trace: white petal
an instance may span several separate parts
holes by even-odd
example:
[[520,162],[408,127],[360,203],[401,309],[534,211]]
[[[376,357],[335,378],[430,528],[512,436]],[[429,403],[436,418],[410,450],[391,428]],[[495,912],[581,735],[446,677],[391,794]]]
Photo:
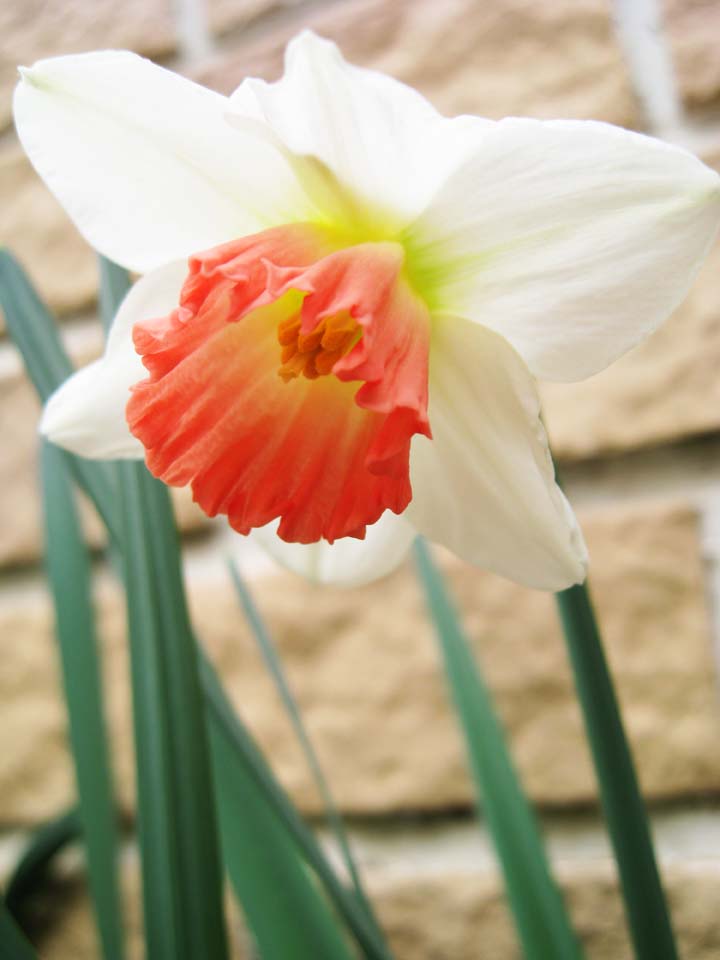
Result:
[[121,50],[46,59],[23,71],[13,105],[19,137],[35,168],[61,202],[89,243],[113,260],[141,273],[173,260],[239,236],[303,216],[310,208],[283,156],[265,140],[230,128],[224,118],[229,100],[133,54]]
[[720,215],[720,178],[690,153],[657,140],[597,122],[509,120],[499,122],[472,159],[450,178],[412,230],[418,263],[430,265],[437,282],[434,295],[442,310],[472,318],[509,339],[537,377],[560,380],[579,380],[601,370],[655,329],[683,299],[716,233]]
[[277,521],[253,531],[249,536],[262,546],[278,563],[307,578],[320,583],[347,586],[359,585],[379,578],[394,570],[405,557],[416,534],[412,526],[400,517],[387,510],[376,523],[368,527],[364,541],[349,537],[338,540],[331,545],[324,541],[308,545],[287,543],[276,536]]
[[545,432],[539,417],[539,403],[533,379],[512,347],[498,335],[468,320],[441,316],[436,321],[431,351],[429,416],[434,439],[414,437],[411,455],[412,500],[405,515],[427,537],[446,546],[463,559],[533,588],[559,590],[585,579],[586,550],[571,508],[556,483]]
[[165,266],[143,277],[130,290],[120,306],[112,327],[103,357],[72,375],[47,401],[40,426],[41,432],[55,443],[72,452],[92,459],[144,458],[144,448],[130,432],[124,415],[131,386],[147,377],[147,372],[133,346],[131,329],[135,323],[167,314],[177,305],[181,286],[187,273],[187,263],[180,261]]
[[248,78],[230,98],[231,110],[241,117],[264,121],[294,154],[317,158],[360,202],[386,218],[385,226],[401,227],[421,211],[444,180],[476,147],[492,123],[475,117],[443,118],[418,92],[384,74],[347,64],[335,45],[305,30],[288,45],[284,77],[274,85]]

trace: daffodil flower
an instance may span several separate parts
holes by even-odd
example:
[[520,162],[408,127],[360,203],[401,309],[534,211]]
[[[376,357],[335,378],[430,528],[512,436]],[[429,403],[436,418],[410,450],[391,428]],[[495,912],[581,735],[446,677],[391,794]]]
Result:
[[585,578],[586,550],[571,509],[555,481],[534,379],[577,380],[601,370],[656,328],[683,299],[716,232],[720,208],[719,177],[687,151],[599,122],[442,118],[417,92],[386,76],[346,64],[334,45],[305,32],[289,44],[284,77],[274,85],[248,78],[229,99],[128,53],[111,51],[45,60],[24,71],[14,99],[17,130],[32,163],[93,247],[142,276],[119,309],[103,358],[72,376],[47,403],[41,430],[59,445],[90,458],[144,457],[151,472],[171,485],[191,485],[194,497],[208,515],[225,514],[235,531],[256,534],[286,563],[324,579],[365,579],[383,573],[400,560],[417,530],[470,562],[531,586],[558,590]]

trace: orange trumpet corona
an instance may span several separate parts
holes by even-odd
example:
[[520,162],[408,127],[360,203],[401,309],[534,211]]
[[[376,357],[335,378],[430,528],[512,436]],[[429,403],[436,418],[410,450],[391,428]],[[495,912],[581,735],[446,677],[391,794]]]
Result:
[[404,251],[400,244],[381,241],[339,247],[322,227],[297,223],[233,241],[192,257],[178,307],[167,316],[136,324],[132,336],[150,376],[133,387],[126,413],[131,430],[146,448],[146,463],[154,475],[175,486],[191,484],[195,500],[208,515],[226,514],[233,528],[243,534],[280,516],[279,537],[302,543],[362,536],[387,508],[400,514],[410,502],[409,445],[414,434],[431,435],[427,415],[430,320],[428,309],[404,277]]

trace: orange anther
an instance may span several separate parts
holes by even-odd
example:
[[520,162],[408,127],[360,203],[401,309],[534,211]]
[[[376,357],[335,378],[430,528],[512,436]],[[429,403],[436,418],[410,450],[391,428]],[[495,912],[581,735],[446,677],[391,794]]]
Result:
[[325,323],[321,321],[313,330],[308,333],[299,333],[297,340],[298,350],[302,353],[308,353],[315,350],[321,344],[325,331]]
[[316,379],[320,374],[317,368],[317,364],[318,356],[313,355],[308,358],[303,369],[303,375],[309,379]]
[[340,359],[343,354],[343,350],[337,350],[333,351],[323,351],[318,354],[315,359],[315,366],[319,374],[325,375],[330,373],[335,363]]
[[286,345],[282,347],[281,356],[281,361],[284,365],[295,356],[297,352],[297,346],[294,342]]
[[281,346],[285,346],[297,342],[298,335],[300,328],[300,321],[299,316],[295,315],[284,319],[278,326],[277,337]]
[[286,382],[301,376],[312,379],[329,374],[336,362],[352,348],[361,335],[361,330],[356,322],[348,313],[344,312],[321,321],[309,333],[301,333],[300,318],[296,315],[287,318],[278,325],[277,335],[281,350],[281,365],[278,371],[280,377]]

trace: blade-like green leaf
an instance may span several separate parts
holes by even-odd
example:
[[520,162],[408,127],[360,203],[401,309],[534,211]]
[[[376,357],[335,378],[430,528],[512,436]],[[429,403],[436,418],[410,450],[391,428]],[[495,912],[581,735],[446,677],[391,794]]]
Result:
[[222,908],[221,870],[205,720],[197,672],[196,649],[187,618],[179,566],[179,554],[167,489],[148,474],[143,464],[124,463],[119,466],[124,538],[123,555],[128,608],[138,788],[138,817],[142,859],[147,953],[157,960],[204,957],[221,958],[227,955]]
[[120,486],[124,511],[124,573],[127,595],[137,780],[138,826],[141,850],[146,946],[149,955],[164,960],[182,956],[183,925],[180,886],[180,861],[174,804],[175,782],[171,751],[168,744],[172,731],[163,667],[162,634],[152,562],[145,550],[146,532],[138,471],[132,463],[119,467],[126,474]]
[[[202,680],[205,698],[205,707],[210,724],[221,729],[232,745],[230,756],[236,769],[257,784],[277,823],[315,872],[331,901],[369,960],[390,960],[390,954],[368,923],[354,896],[342,885],[313,836],[275,779],[260,752],[225,698],[212,668],[200,650]],[[86,492],[95,489],[101,496],[93,498],[103,520],[121,551],[125,542],[119,532],[121,528],[115,484],[102,465],[69,458],[84,468],[75,472],[75,479]],[[39,362],[36,351],[42,356],[63,350],[56,338],[39,336],[22,355],[28,369]],[[151,692],[159,685],[157,664],[148,656],[150,673],[145,694],[139,699],[146,704],[146,721],[154,715]],[[169,903],[173,902],[174,871],[165,871]],[[42,386],[41,399],[58,386],[62,376]],[[149,582],[151,564],[142,568],[138,574],[139,583]],[[161,837],[156,844],[161,865],[167,854]],[[151,740],[159,735],[150,723],[142,722]],[[136,685],[140,688],[143,683],[142,663],[133,668],[138,674]],[[158,804],[159,809],[148,813],[149,820],[161,818],[162,805]],[[163,869],[157,868],[158,889],[162,890]],[[162,895],[149,907],[163,909]],[[160,782],[165,774],[163,765],[156,775]],[[22,324],[23,318],[17,313],[14,326]],[[152,755],[152,748],[143,745],[144,753]],[[0,292],[6,275],[0,273]],[[124,464],[119,468],[130,470],[134,465]],[[151,807],[153,797],[149,795],[146,806]],[[149,629],[157,629],[151,617]],[[168,932],[168,940],[172,943],[173,936]],[[135,603],[142,608],[142,598]],[[164,955],[152,953],[153,958]],[[137,614],[142,620],[142,609]],[[10,283],[14,275],[10,270]]]
[[325,816],[329,829],[334,836],[356,893],[357,898],[367,915],[369,922],[374,925],[379,938],[383,936],[370,902],[363,888],[357,867],[354,860],[342,819],[333,799],[329,786],[323,774],[321,766],[306,730],[297,704],[290,689],[272,638],[242,577],[235,562],[229,558],[228,564],[232,580],[253,635],[287,713],[325,809]]
[[[222,898],[222,875],[208,742],[195,643],[189,622],[180,567],[179,547],[167,488],[153,478],[142,463],[124,462],[117,467],[122,523],[121,545],[128,612],[138,788],[138,818],[142,860],[145,927],[148,955],[161,960],[228,957]],[[114,311],[130,285],[128,273],[107,263],[101,270],[101,300],[106,316]]]
[[129,289],[129,278],[128,271],[100,254],[98,258],[98,266],[100,277],[99,299],[100,315],[104,330],[108,333],[118,308]]
[[264,960],[351,960],[352,956],[339,923],[298,854],[297,850],[256,784],[236,763],[233,744],[221,726],[212,724],[211,735],[219,806],[224,858],[235,891]]
[[[137,471],[145,469],[135,464],[121,464],[120,469],[125,478],[124,483],[128,483],[140,494],[144,489],[154,502],[147,504],[146,517],[151,528],[148,532],[156,570],[164,573],[157,578],[156,587],[165,594],[163,608],[168,614],[167,622],[171,638],[174,633],[184,635],[187,643],[193,643],[178,560],[178,552],[175,530],[166,489],[147,475],[138,478]],[[244,791],[238,788],[238,783],[248,785],[246,774],[239,782],[236,774],[229,784],[224,782],[219,792],[222,799],[220,810],[225,812],[225,824],[224,837],[237,839],[242,835],[240,831],[248,827],[263,835],[262,823],[243,824],[241,829],[237,824],[231,832],[227,827],[229,813],[227,802],[228,795],[238,797],[243,795]],[[306,933],[308,950],[319,949],[320,942],[337,944],[343,941],[333,932],[329,932],[320,925],[309,938]],[[288,923],[286,915],[277,914],[259,926],[256,908],[258,900],[253,898],[252,904],[256,935],[262,930],[264,934],[274,926]],[[323,913],[322,903],[313,892],[309,879],[305,886],[304,903],[315,903],[315,917],[321,917]],[[117,266],[105,263],[102,278],[112,277],[116,294],[123,292]],[[232,770],[225,755],[223,762],[214,768],[227,776],[226,771]],[[235,817],[246,817],[250,812],[241,807],[233,811]],[[228,736],[226,727],[222,742],[234,746],[234,740]],[[214,727],[213,743],[217,754],[218,732]],[[230,872],[237,879],[238,865],[234,864]],[[274,941],[267,945],[261,940],[261,950],[270,949]],[[328,867],[332,880],[340,887],[334,874]],[[303,941],[297,941],[294,950],[299,951]],[[254,879],[250,874],[245,883],[252,885]],[[179,698],[176,708],[181,711],[183,701]],[[264,883],[272,883],[272,870],[270,878],[265,878]],[[255,757],[256,763],[262,759],[259,751]],[[293,872],[292,862],[288,862],[287,870]],[[255,859],[256,866],[263,864],[262,859]],[[268,902],[265,898],[262,909],[266,911]],[[347,893],[342,887],[343,897],[347,899]],[[111,299],[107,296],[104,303],[109,304]],[[260,876],[254,882],[261,883]],[[269,835],[266,842],[272,842]],[[247,906],[249,918],[251,911]]]
[[12,917],[3,899],[0,896],[0,957],[4,960],[38,960],[38,956]]
[[641,960],[677,960],[677,952],[669,913],[656,863],[650,829],[622,720],[587,587],[585,583],[556,594],[558,606],[599,783],[601,799],[618,865],[626,912],[637,957]]
[[34,832],[14,868],[8,881],[5,893],[5,901],[10,912],[17,917],[21,916],[25,902],[42,883],[51,862],[55,855],[68,845],[81,837],[82,831],[80,814],[78,808],[73,808],[42,826]]
[[370,923],[353,893],[344,887],[337,877],[314,837],[277,781],[257,746],[226,698],[212,664],[201,651],[201,674],[213,737],[219,733],[233,749],[227,754],[228,765],[232,764],[233,774],[242,781],[249,778],[255,783],[265,803],[308,864],[315,872],[338,913],[344,920],[368,960],[391,960],[391,954]]
[[535,818],[518,780],[489,693],[480,675],[457,616],[438,571],[424,542],[418,538],[414,548],[417,566],[438,637],[451,693],[463,729],[469,762],[484,815],[488,823],[502,867],[509,901],[527,960],[577,960],[581,953],[558,890],[552,878]]
[[[72,364],[62,344],[52,317],[38,296],[26,275],[15,259],[5,250],[0,250],[0,305],[3,309],[9,333],[22,356],[26,370],[42,402],[73,372]],[[113,471],[108,464],[94,463],[63,453],[74,477],[93,502],[112,537],[117,539],[118,533],[115,505],[116,493],[113,482]]]
[[75,769],[90,885],[100,939],[106,960],[120,960],[123,955],[122,921],[117,870],[116,819],[102,700],[102,687],[91,595],[90,559],[82,537],[65,459],[59,450],[48,443],[43,443],[41,468],[45,517],[45,552],[47,571],[53,596],[62,675],[69,720],[70,738]]
[[[148,540],[155,545],[152,551],[152,563],[149,567],[143,565],[143,560],[133,551],[135,559],[127,561],[133,569],[128,571],[128,593],[137,595],[142,589],[142,582],[152,583],[152,569],[163,570],[164,574],[155,584],[155,589],[162,592],[168,589],[167,568],[172,565],[167,539],[175,536],[171,518],[168,513],[168,498],[166,489],[157,481],[151,480],[154,504],[146,503],[128,511],[128,523],[138,522],[137,518],[144,515],[152,518],[152,531]],[[248,770],[244,767],[240,768],[236,751],[236,738],[232,735],[238,726],[223,724],[219,731],[224,738],[224,742],[232,747],[233,751],[225,750],[218,760],[217,731],[214,721],[217,715],[211,713],[210,718],[212,725],[216,775],[221,778],[218,792],[222,800],[220,809],[225,813],[225,838],[237,841],[239,826],[234,834],[228,832],[227,822],[230,814],[237,818],[246,818],[253,814],[252,805],[247,810],[243,804],[230,812],[228,808],[228,795],[233,798],[242,797],[252,786],[252,781],[248,781]],[[151,680],[153,675],[158,670],[147,650],[153,646],[147,636],[138,642],[145,652],[141,654],[135,654],[133,658],[142,674],[143,679],[137,678],[135,682],[147,685],[151,683],[157,688],[159,684]],[[184,613],[168,627],[167,640],[169,651],[178,657],[178,637],[188,630]],[[179,573],[173,590],[174,598],[165,604],[165,610],[185,611]],[[151,603],[146,590],[142,609],[137,612],[138,631],[143,628],[139,625],[152,623],[152,614],[148,611]],[[157,781],[154,785],[152,797],[156,804],[158,795],[162,790],[163,765],[156,763],[152,773]],[[155,715],[151,722],[158,731],[161,719],[157,711],[157,693],[151,698],[143,697],[147,707],[155,710]],[[142,490],[147,487],[147,483],[140,485],[140,481],[148,478],[131,477],[124,480],[120,487],[131,486],[138,488],[136,496],[142,496]],[[254,830],[270,844],[273,838],[262,835],[263,823],[255,820],[243,825],[244,830]],[[256,923],[255,930],[258,937],[271,921],[257,925],[257,915],[251,913],[256,907],[256,900],[248,905],[248,915]],[[318,948],[318,935],[314,929],[307,932],[308,951]],[[271,877],[273,873],[270,863],[260,860],[255,861],[257,865],[264,865],[266,870],[270,870],[271,876],[256,880],[272,887]],[[137,465],[122,464],[121,471],[136,474]],[[244,756],[251,755],[256,766],[261,765],[261,757],[251,749]],[[342,888],[344,902],[351,898],[354,909],[354,917],[358,912],[354,899]],[[288,923],[286,916],[275,914],[274,921],[275,925]],[[165,889],[172,879],[168,875],[165,885],[153,883],[153,888]],[[243,869],[241,864],[232,864],[231,877],[238,869]],[[305,898],[311,898],[308,879],[306,885]],[[305,941],[298,941],[295,948],[298,952]],[[370,953],[371,957],[380,957],[384,954]],[[163,955],[150,950],[152,957]],[[337,880],[330,870],[334,883],[339,887]],[[270,902],[266,900],[263,908],[267,910]],[[179,700],[175,707],[180,707],[184,701]],[[140,800],[140,813],[142,814],[142,794]],[[157,856],[153,856],[153,864],[157,864]],[[130,609],[131,623],[135,619]],[[202,670],[205,677],[207,663]],[[171,776],[173,771],[168,771],[165,776]],[[156,904],[155,909],[161,909],[161,904]],[[288,870],[292,871],[292,865],[288,863]],[[135,587],[130,586],[135,577]],[[252,883],[254,878],[250,877],[247,882]],[[131,534],[133,542],[137,536]],[[141,819],[141,841],[143,824]],[[231,763],[235,755],[235,764]],[[153,701],[148,705],[147,699]],[[366,919],[362,916],[363,925]],[[139,765],[143,762],[139,757]],[[265,948],[262,942],[261,950]],[[329,934],[322,935],[327,938]]]
[[0,303],[4,311],[8,329],[17,347],[25,360],[27,372],[39,396],[44,400],[73,372],[72,365],[63,348],[58,331],[51,314],[40,299],[24,271],[8,251],[0,249]]

